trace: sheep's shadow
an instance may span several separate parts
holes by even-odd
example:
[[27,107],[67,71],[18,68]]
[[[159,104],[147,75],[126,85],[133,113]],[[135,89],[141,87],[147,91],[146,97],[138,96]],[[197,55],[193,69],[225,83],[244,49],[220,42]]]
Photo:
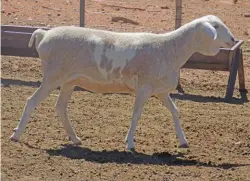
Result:
[[[204,102],[202,103],[211,102],[220,102],[232,104],[243,104],[249,101],[247,97],[247,92],[240,92],[241,96],[241,98],[234,98],[234,97],[229,101],[224,98],[220,97],[206,96],[200,95],[196,95],[185,93],[172,93],[171,96],[172,98],[182,100],[187,100],[197,102]],[[36,81],[30,81],[11,79],[1,78],[1,86],[6,87],[11,86],[9,85],[27,86],[34,87],[38,87],[42,84],[41,83],[40,81],[34,82]],[[75,91],[88,91],[76,86]],[[107,95],[109,94],[105,94],[103,95]],[[60,89],[59,87],[58,89]]]
[[214,167],[224,169],[228,169],[236,167],[246,166],[250,166],[250,164],[233,164],[229,163],[219,164],[215,164],[211,162],[202,162],[197,160],[185,158],[182,153],[169,153],[167,152],[155,153],[151,155],[136,152],[120,151],[116,150],[112,151],[108,151],[104,150],[100,151],[95,151],[88,148],[84,148],[79,146],[67,145],[62,146],[64,147],[53,149],[49,149],[45,151],[51,156],[63,156],[72,159],[82,159],[88,161],[100,163],[106,163],[129,164],[143,164],[160,165],[191,166]]
[[[4,87],[9,87],[11,85],[23,86],[27,86],[31,87],[36,88],[40,87],[41,83],[41,81],[29,81],[14,79],[1,78],[1,86]],[[77,87],[76,86],[75,91],[87,91],[79,87]],[[60,89],[60,87],[56,88],[59,89]]]
[[217,102],[232,104],[243,104],[249,102],[247,95],[247,92],[240,92],[241,97],[240,98],[236,98],[234,97],[230,100],[228,100],[222,97],[206,96],[200,95],[196,95],[185,93],[181,94],[177,93],[171,93],[170,96],[175,99],[183,100],[187,100],[195,102],[200,102],[205,103],[210,102],[214,102],[219,103]]
[[1,78],[1,86],[5,87],[9,87],[10,85],[25,86],[33,87],[38,88],[41,84],[41,82],[39,81],[28,81],[15,79]]

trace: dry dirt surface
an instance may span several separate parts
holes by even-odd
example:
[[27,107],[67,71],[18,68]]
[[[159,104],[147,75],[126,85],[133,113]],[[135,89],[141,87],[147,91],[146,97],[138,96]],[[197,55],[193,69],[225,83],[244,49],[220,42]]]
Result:
[[[167,108],[163,107],[158,99],[152,97],[145,106],[143,114],[138,124],[135,136],[136,146],[136,153],[126,152],[124,139],[128,130],[135,96],[127,95],[111,94],[107,95],[95,94],[83,91],[74,91],[68,109],[70,119],[78,135],[83,141],[83,145],[75,147],[70,144],[61,123],[56,115],[54,107],[59,90],[55,90],[35,111],[19,143],[10,141],[9,138],[17,124],[27,99],[39,86],[41,78],[40,59],[1,56],[1,62],[1,155],[1,177],[2,181],[13,180],[27,181],[44,180],[84,180],[93,181],[104,180],[125,181],[129,180],[186,181],[209,181],[250,181],[250,103],[239,94],[237,82],[233,99],[229,104],[223,100],[228,78],[228,72],[205,71],[185,69],[181,73],[181,82],[186,93],[183,95],[173,92],[173,96],[180,111],[182,125],[190,144],[190,149],[180,149],[176,140],[172,118]],[[120,31],[133,31],[166,32],[174,29],[175,0],[146,0],[114,1],[108,0],[98,1],[86,0],[86,27]],[[55,27],[61,25],[79,25],[79,1],[73,0],[2,0],[1,18],[3,24]],[[212,14],[219,16],[230,28],[236,37],[245,41],[243,47],[246,84],[246,88],[250,89],[250,42],[248,42],[250,31],[250,0],[240,0],[235,4],[230,0],[183,0],[183,23],[188,22],[203,15]]]

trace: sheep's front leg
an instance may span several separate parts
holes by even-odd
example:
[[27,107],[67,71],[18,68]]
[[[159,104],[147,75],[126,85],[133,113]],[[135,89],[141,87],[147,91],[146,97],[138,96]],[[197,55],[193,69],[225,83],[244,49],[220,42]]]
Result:
[[176,133],[176,134],[178,138],[180,143],[180,147],[183,148],[184,148],[188,147],[188,143],[185,137],[183,130],[182,130],[179,118],[179,114],[178,109],[172,100],[169,94],[170,93],[167,93],[159,95],[159,97],[163,104],[164,105],[168,108],[172,115],[174,122]]
[[67,83],[62,86],[61,87],[59,96],[57,100],[56,107],[56,111],[59,118],[62,121],[64,129],[65,129],[68,135],[70,140],[75,144],[81,144],[81,142],[80,138],[78,138],[73,129],[71,123],[68,118],[67,113],[67,106],[74,89],[75,86],[70,84],[71,83]]
[[144,105],[148,99],[151,95],[151,88],[150,86],[146,86],[142,88],[140,88],[137,92],[134,107],[132,118],[129,130],[125,140],[127,144],[126,147],[126,148],[130,150],[134,149],[134,135],[136,128],[137,122],[139,119],[141,115],[143,108]]

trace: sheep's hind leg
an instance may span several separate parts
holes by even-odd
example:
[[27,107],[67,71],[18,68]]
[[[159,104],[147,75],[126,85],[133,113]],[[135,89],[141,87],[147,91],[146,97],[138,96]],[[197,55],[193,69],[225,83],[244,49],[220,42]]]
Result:
[[186,148],[188,147],[188,143],[185,137],[183,130],[182,130],[179,118],[179,114],[178,110],[176,106],[172,100],[169,94],[167,93],[166,93],[158,96],[164,105],[168,108],[172,115],[174,122],[176,133],[176,134],[178,138],[180,143],[180,147],[182,148]]
[[54,83],[52,87],[51,84],[46,84],[42,83],[41,85],[34,94],[30,97],[28,99],[23,112],[20,122],[19,122],[17,127],[13,130],[16,131],[11,135],[10,139],[13,141],[19,141],[21,135],[24,131],[29,119],[31,115],[35,109],[40,103],[42,101],[57,87]]
[[70,140],[75,144],[81,144],[81,140],[77,136],[75,133],[74,129],[72,127],[71,123],[68,118],[67,111],[67,106],[74,89],[75,86],[69,83],[65,83],[65,84],[61,86],[59,97],[58,97],[56,105],[56,109],[57,115],[58,115],[60,120],[62,121],[64,129],[65,129],[68,135]]
[[137,92],[136,98],[135,102],[134,107],[132,118],[129,130],[125,140],[127,144],[126,147],[129,150],[133,150],[134,148],[134,135],[136,128],[137,122],[141,115],[143,108],[144,105],[148,99],[151,95],[151,87],[144,87],[140,89]]

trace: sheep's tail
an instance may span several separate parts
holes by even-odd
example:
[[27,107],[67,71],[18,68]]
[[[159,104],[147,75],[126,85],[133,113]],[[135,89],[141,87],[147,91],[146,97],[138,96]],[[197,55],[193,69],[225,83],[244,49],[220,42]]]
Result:
[[30,39],[28,46],[31,47],[32,47],[33,44],[35,39],[36,39],[35,45],[36,43],[36,49],[37,47],[43,38],[46,32],[47,31],[42,29],[38,29],[34,31]]

